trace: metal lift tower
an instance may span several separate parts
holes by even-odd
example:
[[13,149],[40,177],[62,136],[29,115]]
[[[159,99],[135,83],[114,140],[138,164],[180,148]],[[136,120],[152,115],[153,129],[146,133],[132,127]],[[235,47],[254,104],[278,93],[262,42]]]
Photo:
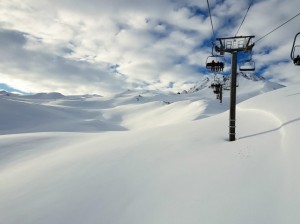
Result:
[[252,43],[252,38],[256,37],[254,36],[234,36],[236,37],[218,38],[217,37],[217,41],[219,41],[219,45],[215,45],[215,50],[221,54],[219,55],[224,55],[225,51],[227,53],[231,53],[232,57],[231,79],[230,94],[230,104],[229,125],[229,141],[235,141],[236,139],[235,132],[236,124],[236,94],[237,72],[237,56],[238,52],[251,52],[254,45],[254,43]]

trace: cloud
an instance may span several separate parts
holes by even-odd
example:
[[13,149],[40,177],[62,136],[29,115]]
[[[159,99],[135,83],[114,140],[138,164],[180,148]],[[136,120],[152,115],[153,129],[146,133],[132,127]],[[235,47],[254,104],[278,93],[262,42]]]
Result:
[[278,62],[280,63],[273,64],[270,66],[268,68],[263,74],[263,76],[269,79],[274,82],[284,84],[282,85],[289,86],[294,85],[300,83],[299,70],[299,65],[298,67],[294,66],[291,62],[283,63],[285,62]]
[[[6,49],[0,53],[1,61],[1,76],[7,84],[24,91],[59,91],[66,94],[73,93],[92,93],[107,94],[121,91],[128,88],[157,88],[178,91],[188,83],[200,80],[202,74],[206,74],[205,69],[205,61],[211,50],[210,46],[212,32],[206,2],[193,0],[155,0],[151,1],[141,0],[47,0],[43,1],[35,0],[0,0],[0,29],[1,49]],[[293,0],[288,3],[277,0],[263,0],[254,2],[238,35],[256,35],[256,39],[262,36],[294,15],[300,7],[299,1]],[[259,72],[273,78],[270,72],[279,62],[282,70],[289,59],[289,54],[294,35],[298,32],[299,17],[257,43],[254,48],[253,57],[257,62],[257,68],[263,69]],[[218,38],[235,35],[249,5],[248,1],[222,0],[210,0],[213,23]],[[290,69],[291,74],[288,78],[291,83],[298,80],[295,76],[296,69]],[[230,59],[230,54],[225,56]]]
[[93,64],[85,61],[78,61],[73,59],[69,59],[40,51],[35,51],[26,49],[27,38],[27,34],[16,31],[0,30],[0,35],[1,49],[5,49],[0,55],[1,64],[0,65],[3,79],[11,86],[17,89],[30,92],[45,91],[57,91],[68,94],[94,91],[98,92],[100,89],[105,93],[109,93],[112,88],[118,88],[124,84],[125,84],[124,77],[116,73],[115,69],[112,65],[104,63]]

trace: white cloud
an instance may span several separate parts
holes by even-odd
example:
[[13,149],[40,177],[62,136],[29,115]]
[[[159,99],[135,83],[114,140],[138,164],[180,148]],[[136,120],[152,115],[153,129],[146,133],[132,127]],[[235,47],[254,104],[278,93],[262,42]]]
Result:
[[[203,70],[206,57],[211,53],[209,44],[212,32],[205,1],[187,0],[183,1],[171,0],[155,0],[151,1],[137,0],[50,0],[46,1],[32,0],[23,1],[19,0],[0,0],[0,26],[2,38],[6,40],[6,47],[3,42],[0,47],[5,47],[5,53],[1,52],[1,70],[7,84],[28,91],[60,91],[64,93],[109,93],[132,87],[142,87],[154,85],[163,89],[178,88],[197,79],[201,79],[201,66]],[[288,3],[277,0],[255,1],[238,35],[255,35],[257,39],[296,14],[300,6],[300,1],[293,0]],[[271,72],[273,64],[287,61],[294,36],[297,32],[300,16],[261,41],[255,46],[253,58],[257,60],[258,68],[269,66]],[[228,1],[212,0],[211,5],[214,26],[218,37],[234,35],[245,13],[249,3],[245,1],[226,0]],[[289,82],[298,81],[292,74]],[[280,68],[284,68],[284,62]],[[270,77],[270,73],[264,72]],[[292,69],[291,74],[296,71]]]
[[299,66],[297,67],[293,65],[293,64],[289,62],[288,63],[278,62],[280,63],[273,64],[263,73],[264,77],[269,78],[271,81],[282,84],[286,86],[288,86],[298,84],[300,83],[299,68],[300,70]]

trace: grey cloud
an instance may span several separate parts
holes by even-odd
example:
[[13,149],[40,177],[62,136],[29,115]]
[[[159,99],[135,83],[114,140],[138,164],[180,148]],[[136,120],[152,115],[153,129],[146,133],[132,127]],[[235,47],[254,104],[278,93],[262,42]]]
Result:
[[[36,83],[36,85],[47,89],[47,83],[49,84],[49,88],[55,88],[55,82],[60,86],[64,86],[67,88],[75,90],[79,87],[85,86],[87,92],[89,87],[96,90],[98,84],[99,94],[102,90],[109,91],[115,89],[122,90],[125,85],[123,78],[112,69],[111,64],[103,63],[92,64],[88,62],[69,59],[54,55],[49,54],[45,52],[38,52],[25,49],[26,43],[25,34],[21,32],[1,29],[0,33],[1,49],[6,49],[0,53],[1,61],[0,65],[2,73],[9,74],[15,79],[24,79],[28,82]],[[12,82],[10,86],[14,86]]]
[[0,29],[0,44],[1,48],[5,48],[10,47],[21,46],[25,44],[26,42],[26,38],[24,37],[25,33],[19,32],[20,31],[8,30]]

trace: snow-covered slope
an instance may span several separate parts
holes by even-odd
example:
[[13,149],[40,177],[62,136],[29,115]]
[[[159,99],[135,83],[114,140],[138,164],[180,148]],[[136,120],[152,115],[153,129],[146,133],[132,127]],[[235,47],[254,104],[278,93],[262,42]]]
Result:
[[[47,111],[47,115],[61,118],[63,129],[63,119],[71,126],[71,118],[64,117],[66,112],[72,114],[78,119],[94,119],[98,116],[108,124],[128,127],[132,131],[123,131],[88,133],[76,130],[77,126],[71,132],[46,132],[48,125],[43,123],[44,132],[17,131],[10,129],[12,134],[0,135],[0,223],[11,224],[15,223],[34,224],[102,223],[125,224],[205,223],[209,224],[300,223],[300,215],[298,211],[300,200],[299,132],[300,108],[297,103],[300,99],[299,86],[293,86],[266,93],[239,103],[237,107],[237,141],[228,143],[228,111],[217,101],[211,101],[207,97],[200,98],[205,92],[198,91],[192,94],[185,94],[160,96],[150,93],[143,93],[140,97],[127,92],[109,100],[103,97],[91,98],[65,97],[61,99],[40,102],[22,98],[9,99],[2,96],[1,102],[5,102],[8,109]],[[202,119],[197,119],[207,112],[207,108],[211,109],[212,116]],[[240,81],[240,97],[248,91],[241,89],[242,81]],[[6,112],[6,118],[13,122],[13,116]],[[49,125],[58,118],[50,118]],[[167,119],[170,123],[157,124]],[[138,129],[138,125],[148,127]]]

